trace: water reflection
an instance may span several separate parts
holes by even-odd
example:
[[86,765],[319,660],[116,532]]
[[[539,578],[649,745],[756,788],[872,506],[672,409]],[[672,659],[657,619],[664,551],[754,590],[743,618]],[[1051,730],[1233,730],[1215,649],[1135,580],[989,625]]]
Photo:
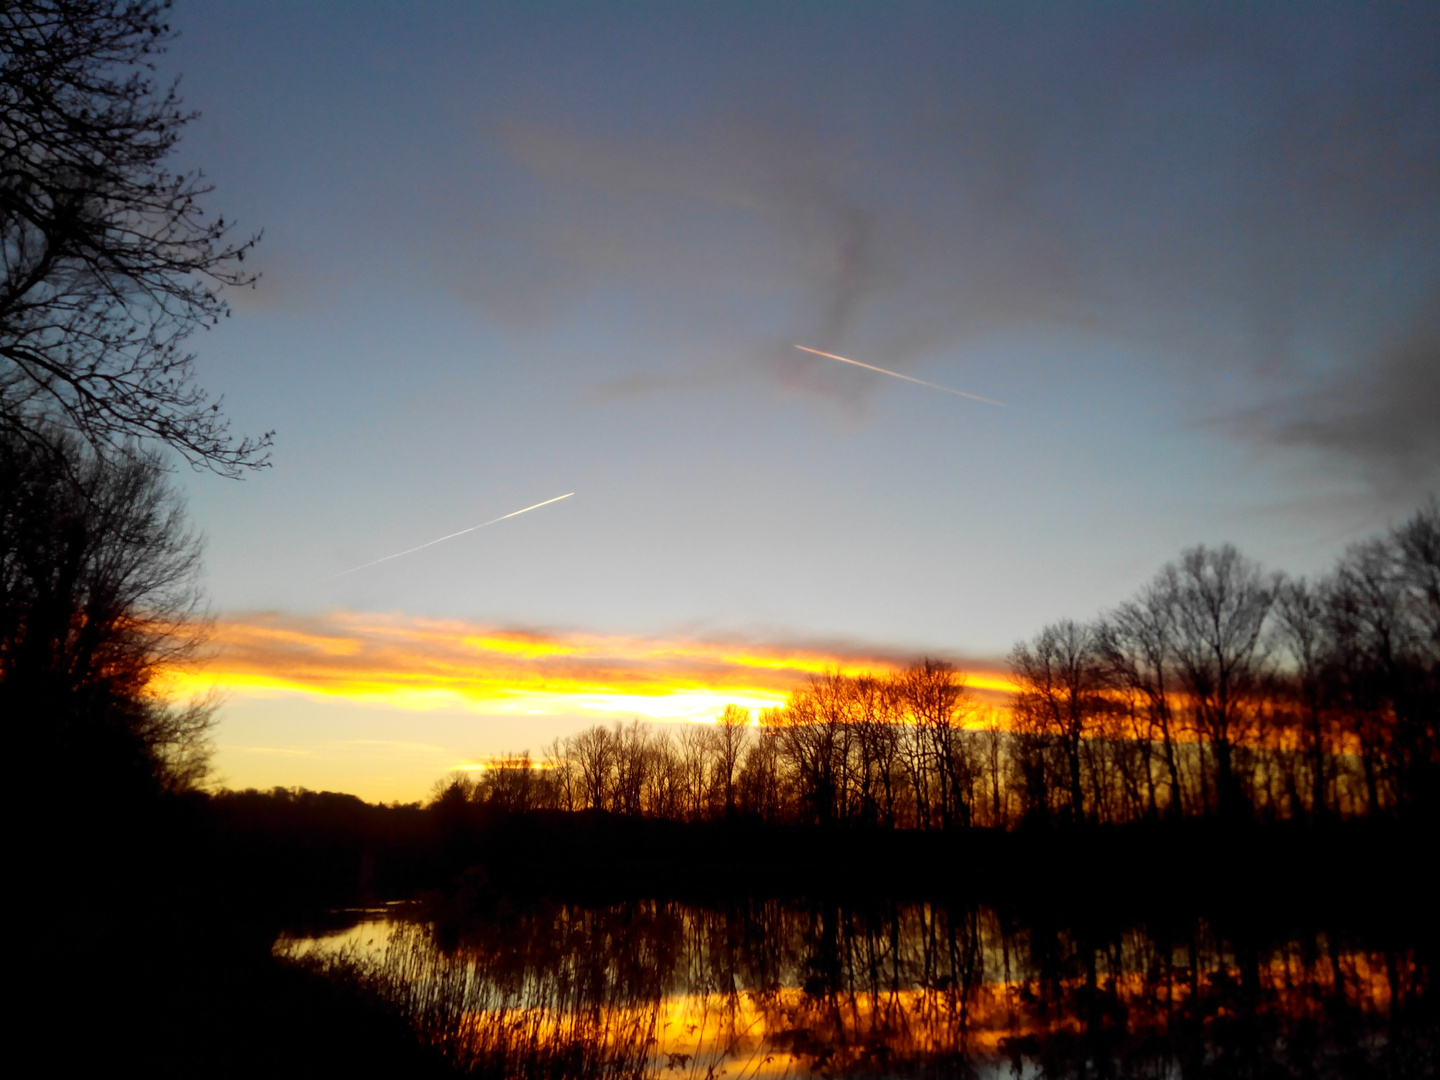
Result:
[[1318,929],[1265,939],[1198,921],[1096,932],[1010,923],[988,908],[912,903],[851,906],[757,900],[724,906],[644,901],[601,907],[547,904],[456,918],[420,908],[373,914],[341,933],[284,940],[281,951],[341,978],[361,980],[397,1004],[421,1033],[467,1071],[495,1077],[884,1075],[1159,1076],[1262,1074],[1415,1076],[1433,1070],[1434,1024],[1426,994],[1430,968],[1424,950],[1377,946]]

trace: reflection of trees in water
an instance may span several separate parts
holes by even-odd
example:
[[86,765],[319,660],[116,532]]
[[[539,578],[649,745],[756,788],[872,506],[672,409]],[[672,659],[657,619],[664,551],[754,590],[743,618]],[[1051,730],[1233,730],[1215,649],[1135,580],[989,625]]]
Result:
[[364,979],[402,1006],[423,1035],[479,1074],[500,1076],[685,1075],[776,1075],[781,1073],[955,1075],[1007,1064],[1046,1076],[1267,1073],[1420,1075],[1433,1066],[1435,1028],[1425,956],[1412,950],[1373,950],[1318,932],[1265,941],[1239,932],[1226,935],[1201,922],[1092,935],[1070,928],[1007,925],[988,909],[893,902],[857,907],[756,900],[724,908],[641,901],[612,907],[544,906],[439,924],[409,921],[396,927],[382,956],[362,965]]

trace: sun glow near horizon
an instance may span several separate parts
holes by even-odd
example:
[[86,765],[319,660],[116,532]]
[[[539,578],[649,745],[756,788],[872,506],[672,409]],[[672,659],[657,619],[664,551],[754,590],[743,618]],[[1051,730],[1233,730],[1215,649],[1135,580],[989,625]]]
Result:
[[[537,751],[556,737],[589,725],[634,719],[662,723],[712,722],[727,704],[753,712],[783,705],[790,693],[824,672],[888,674],[914,661],[911,654],[853,644],[689,636],[658,637],[519,629],[458,620],[340,610],[306,616],[275,612],[231,613],[215,620],[206,661],[165,673],[160,685],[167,697],[180,700],[216,695],[222,703],[216,735],[219,782],[227,786],[332,788],[383,801],[420,798],[439,775],[524,749]],[[959,665],[978,703],[1002,706],[1012,687],[999,664]]]
[[[910,662],[894,652],[858,647],[528,631],[421,617],[340,611],[310,617],[273,613],[248,613],[225,616],[215,622],[208,661],[166,674],[166,694],[182,698],[217,690],[228,697],[297,694],[412,710],[455,708],[537,714],[626,712],[651,720],[708,719],[729,703],[756,710],[782,705],[791,691],[826,671],[889,673]],[[966,671],[967,684],[982,697],[1008,693],[1014,688],[1001,669],[989,665]]]

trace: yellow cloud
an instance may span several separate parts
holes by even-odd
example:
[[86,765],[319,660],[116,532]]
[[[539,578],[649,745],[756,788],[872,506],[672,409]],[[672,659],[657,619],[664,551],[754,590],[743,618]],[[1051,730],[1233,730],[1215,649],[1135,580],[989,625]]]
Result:
[[[489,712],[554,714],[580,712],[627,713],[655,719],[708,718],[729,702],[756,709],[779,704],[811,676],[829,670],[885,673],[913,659],[883,650],[847,646],[524,631],[444,619],[338,611],[310,617],[273,613],[243,613],[220,618],[215,622],[213,658],[204,666],[170,673],[168,692],[178,697],[216,688],[231,695],[263,696],[299,693],[414,709],[466,707]],[[985,697],[1007,693],[1014,687],[995,665],[964,665],[970,685]]]

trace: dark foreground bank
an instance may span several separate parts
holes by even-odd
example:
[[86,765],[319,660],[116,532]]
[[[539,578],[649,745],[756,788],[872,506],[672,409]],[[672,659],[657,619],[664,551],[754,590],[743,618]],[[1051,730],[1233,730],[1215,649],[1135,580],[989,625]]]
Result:
[[421,1042],[392,1005],[361,987],[339,983],[275,959],[271,947],[286,915],[319,895],[293,896],[279,865],[256,862],[255,852],[226,835],[207,798],[188,796],[112,803],[100,808],[77,801],[29,820],[11,854],[24,889],[15,975],[19,993],[11,1014],[18,1056],[38,1060],[41,1075],[117,1075],[156,1077],[417,1077],[454,1075],[440,1056]]
[[478,867],[496,890],[507,895],[602,901],[638,896],[686,899],[751,895],[915,898],[945,896],[1015,907],[1035,903],[1111,911],[1162,899],[1216,906],[1325,912],[1424,913],[1428,864],[1437,831],[1425,822],[1380,818],[1322,822],[1193,819],[1117,826],[927,831],[776,825],[743,818],[689,823],[589,812],[534,811],[521,814],[448,813],[444,807],[381,807],[333,793],[228,794],[207,804],[212,828],[230,875],[228,891],[283,922],[317,909],[355,906],[443,888]]
[[[499,952],[536,912],[604,909],[619,904],[683,903],[723,911],[769,901],[867,911],[889,904],[940,903],[957,912],[983,905],[1004,925],[1048,928],[1068,940],[1121,941],[1129,929],[1219,926],[1232,942],[1353,941],[1374,955],[1402,958],[1414,1055],[1429,1047],[1429,973],[1437,950],[1424,874],[1432,833],[1415,825],[1371,820],[1326,825],[1195,822],[1122,828],[933,833],[778,827],[742,821],[683,824],[588,814],[532,814],[458,820],[415,807],[375,807],[346,795],[276,793],[245,798],[173,798],[130,808],[57,817],[29,833],[22,854],[33,915],[23,941],[32,975],[22,1032],[72,1072],[124,1069],[154,1076],[414,1076],[455,1074],[462,1064],[443,1047],[418,1036],[393,984],[275,959],[271,947],[282,930],[324,924],[328,910],[420,895],[442,936],[483,924]],[[766,932],[752,919],[746,933]]]

